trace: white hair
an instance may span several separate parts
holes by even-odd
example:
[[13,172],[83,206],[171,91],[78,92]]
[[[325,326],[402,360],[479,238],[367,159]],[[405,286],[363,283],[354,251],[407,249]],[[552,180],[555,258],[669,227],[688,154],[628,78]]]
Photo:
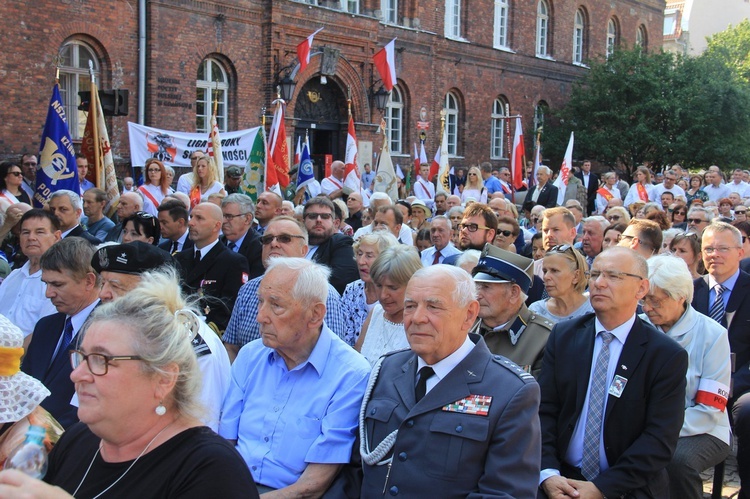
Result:
[[450,265],[432,265],[418,270],[411,278],[431,278],[433,282],[437,282],[441,283],[441,287],[449,280],[453,282],[455,287],[452,293],[452,298],[456,307],[463,308],[469,305],[471,301],[476,300],[476,287],[471,275],[461,268]]
[[603,230],[607,230],[606,229],[610,224],[608,220],[604,217],[600,215],[594,215],[585,218],[582,220],[584,224],[592,222],[599,223],[602,229]]
[[552,171],[548,166],[544,165],[540,165],[537,169],[537,171],[544,171],[546,174],[551,176],[553,172]]
[[60,197],[68,197],[71,205],[74,210],[78,210],[81,209],[81,199],[79,195],[71,190],[66,190],[64,189],[53,192],[50,196],[49,200],[51,200]]
[[304,258],[276,257],[268,260],[266,271],[266,275],[273,270],[277,268],[290,271],[295,272],[297,276],[296,282],[290,291],[290,295],[293,300],[312,305],[316,303],[326,303],[328,295],[328,281],[331,272],[328,267],[313,262]]
[[690,271],[685,261],[678,257],[670,255],[663,255],[652,256],[648,259],[649,279],[651,289],[655,288],[659,288],[673,300],[677,300],[683,298],[688,304],[692,302],[694,287],[692,276]]
[[481,251],[477,250],[470,249],[465,251],[456,259],[455,266],[463,268],[465,264],[466,265],[471,265],[472,268],[476,266],[481,255]]

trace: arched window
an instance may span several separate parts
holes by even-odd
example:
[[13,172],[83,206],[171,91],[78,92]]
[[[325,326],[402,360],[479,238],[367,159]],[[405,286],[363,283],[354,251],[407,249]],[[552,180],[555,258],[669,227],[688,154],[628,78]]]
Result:
[[447,132],[447,147],[449,156],[457,156],[458,136],[459,108],[459,101],[455,94],[450,92],[446,94],[445,102],[446,118],[445,125]]
[[509,46],[508,26],[509,8],[509,0],[495,0],[495,8],[494,15],[495,13],[494,26],[494,48],[508,48]]
[[491,117],[491,159],[501,159],[507,157],[506,148],[505,149],[506,137],[505,131],[507,126],[506,119],[506,101],[502,98],[497,98],[494,102]]
[[536,48],[536,55],[545,57],[549,56],[548,42],[550,14],[549,6],[546,0],[540,0],[538,5],[537,14]]
[[399,154],[403,152],[403,126],[404,104],[403,97],[398,86],[394,86],[391,92],[385,113],[389,136],[389,143],[391,152],[395,154]]
[[615,47],[617,43],[618,34],[616,21],[613,19],[609,19],[607,27],[606,50],[607,58],[614,52]]
[[102,87],[100,79],[100,63],[93,50],[89,46],[78,40],[71,40],[62,46],[59,53],[60,63],[60,90],[61,98],[64,104],[65,112],[72,140],[82,139],[86,122],[86,113],[77,109],[79,102],[78,92],[90,90],[90,77],[89,60],[93,63],[94,74],[96,78],[98,87]]
[[585,49],[585,20],[586,18],[583,9],[578,9],[575,15],[573,45],[573,62],[576,64],[582,64],[584,59]]
[[642,48],[644,52],[647,50],[647,43],[648,43],[646,30],[645,26],[642,25],[638,27],[636,35],[636,46]]
[[217,113],[217,122],[219,130],[223,132],[227,130],[227,113],[229,82],[227,74],[224,68],[216,59],[206,58],[199,67],[196,84],[197,89],[196,106],[196,132],[208,132],[213,109],[214,102],[218,102]]

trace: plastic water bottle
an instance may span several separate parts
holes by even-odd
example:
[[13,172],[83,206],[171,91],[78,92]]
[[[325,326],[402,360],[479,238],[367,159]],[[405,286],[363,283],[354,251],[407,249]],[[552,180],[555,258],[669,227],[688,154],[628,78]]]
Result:
[[25,441],[10,453],[5,462],[4,469],[15,469],[21,471],[30,476],[37,479],[42,479],[46,473],[48,465],[48,460],[47,451],[43,443],[46,433],[45,428],[31,425],[27,431]]

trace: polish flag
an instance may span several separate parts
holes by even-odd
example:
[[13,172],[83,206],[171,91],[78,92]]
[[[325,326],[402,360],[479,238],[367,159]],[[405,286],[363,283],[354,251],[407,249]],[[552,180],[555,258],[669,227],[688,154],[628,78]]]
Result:
[[524,173],[525,168],[524,165],[525,150],[523,137],[522,124],[520,117],[517,117],[513,144],[511,164],[512,182],[514,188],[519,189],[523,187]]
[[300,66],[299,72],[301,72],[305,69],[309,62],[310,58],[310,54],[314,36],[325,28],[320,28],[300,43],[296,48]]
[[565,193],[568,182],[568,179],[571,172],[572,164],[572,158],[574,142],[574,134],[572,131],[571,133],[569,141],[559,174],[553,185],[555,185],[558,189],[558,197],[557,204],[561,206],[564,204]]
[[420,158],[417,147],[416,142],[414,145],[414,170],[415,174],[418,174],[420,167]]
[[297,141],[295,152],[293,165],[297,167],[300,163],[301,153],[301,136],[298,136],[298,143]]
[[357,148],[357,141],[353,119],[350,115],[349,120],[348,131],[346,147],[345,160],[344,186],[349,188],[356,192],[360,192],[360,177],[359,168],[357,162],[358,151]]
[[284,101],[279,98],[276,102],[277,106],[274,115],[269,140],[269,152],[267,156],[266,177],[266,190],[275,190],[289,185],[289,157],[286,140],[286,136],[284,118]]
[[396,37],[373,56],[374,63],[381,77],[385,90],[389,92],[391,91],[397,80],[396,76],[395,53],[395,43]]

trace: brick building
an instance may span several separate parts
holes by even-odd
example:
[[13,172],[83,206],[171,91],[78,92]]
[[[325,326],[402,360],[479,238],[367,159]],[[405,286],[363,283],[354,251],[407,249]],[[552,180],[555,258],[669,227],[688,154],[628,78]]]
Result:
[[[220,126],[225,131],[257,126],[274,97],[275,82],[287,74],[298,83],[288,107],[286,127],[290,142],[309,132],[313,153],[343,158],[347,117],[346,94],[350,91],[360,148],[360,163],[371,162],[383,143],[376,130],[382,114],[371,97],[381,86],[371,56],[395,36],[398,84],[386,109],[394,161],[406,165],[418,137],[417,120],[429,123],[425,143],[430,159],[439,145],[440,110],[446,108],[452,163],[467,164],[490,160],[497,165],[507,162],[508,151],[504,116],[507,103],[512,115],[521,114],[527,133],[542,116],[545,107],[557,108],[565,102],[574,81],[584,75],[586,59],[601,57],[615,45],[630,46],[638,42],[651,50],[660,48],[665,0],[534,0],[306,0],[129,0],[38,0],[32,9],[18,0],[0,3],[0,16],[6,19],[4,61],[0,69],[0,91],[6,103],[0,128],[0,158],[37,149],[59,53],[61,65],[61,84],[74,140],[81,136],[85,118],[77,109],[77,91],[88,88],[88,59],[93,59],[100,87],[129,89],[129,116],[109,118],[113,151],[120,164],[129,163],[127,121],[140,121],[149,126],[186,131],[205,131],[210,114],[209,91],[218,94]],[[315,37],[310,65],[300,74],[294,47],[319,27],[326,28]],[[139,70],[141,51],[145,68]]]

